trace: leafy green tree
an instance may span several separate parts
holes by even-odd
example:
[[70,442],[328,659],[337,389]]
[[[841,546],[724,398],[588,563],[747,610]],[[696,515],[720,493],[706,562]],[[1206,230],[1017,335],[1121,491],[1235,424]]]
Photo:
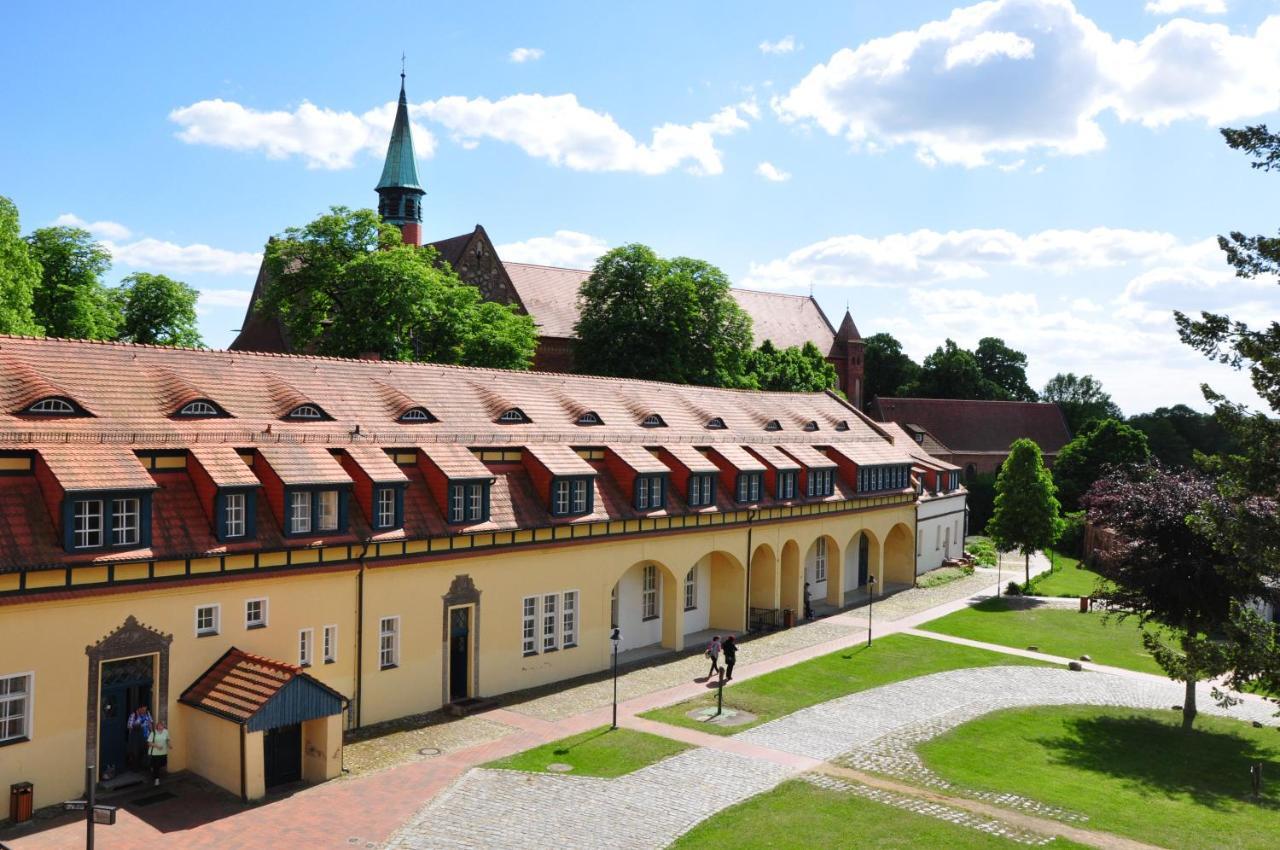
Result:
[[985,378],[974,354],[957,346],[950,338],[924,359],[917,377],[910,389],[911,394],[920,397],[989,400],[998,397],[998,389]]
[[200,293],[185,283],[161,275],[145,273],[135,273],[124,278],[114,293],[120,305],[122,320],[119,330],[121,340],[139,343],[170,346],[203,347],[203,341],[197,329],[196,305]]
[[374,211],[335,207],[302,228],[291,228],[268,244],[265,257],[271,278],[258,309],[278,313],[295,347],[335,356],[353,357],[372,352],[384,358],[522,369],[529,368],[537,340],[532,318],[518,313],[514,307],[485,303],[477,289],[462,282],[432,249],[403,245],[397,228],[382,223]]
[[832,365],[812,342],[806,341],[802,347],[792,346],[779,351],[770,340],[766,340],[748,356],[748,373],[761,390],[799,392],[820,392],[838,387],[838,375]]
[[16,206],[8,197],[0,196],[0,333],[27,335],[38,335],[43,332],[33,313],[34,292],[41,282],[41,268],[31,254],[28,244],[20,237],[19,214]]
[[864,352],[864,399],[868,405],[878,396],[891,397],[905,393],[916,381],[921,368],[903,350],[899,341],[890,334],[882,332],[866,338]]
[[33,310],[37,321],[49,336],[85,339],[113,339],[117,336],[120,314],[117,301],[100,280],[112,264],[110,254],[83,229],[56,225],[35,230],[27,238],[31,255],[42,268],[41,284],[34,291]]
[[[1101,584],[1096,595],[1108,610],[1123,616],[1137,616],[1143,628],[1143,644],[1171,678],[1184,682],[1183,727],[1190,730],[1197,713],[1196,682],[1214,678],[1250,662],[1248,652],[1259,645],[1251,640],[1238,645],[1224,639],[1242,602],[1265,594],[1267,588],[1248,551],[1220,546],[1214,531],[1225,518],[1243,515],[1252,527],[1276,515],[1276,502],[1256,499],[1236,504],[1221,493],[1213,480],[1189,469],[1173,473],[1151,465],[1143,467],[1114,470],[1096,482],[1084,499],[1090,524],[1112,531],[1117,542],[1098,558],[1099,571],[1110,582]],[[1233,698],[1218,694],[1220,702],[1231,703]]]
[[1052,475],[1058,489],[1058,494],[1065,509],[1071,511],[1076,510],[1080,499],[1093,483],[1111,466],[1145,464],[1151,456],[1145,433],[1114,419],[1103,419],[1089,424],[1062,448],[1055,462]]
[[1077,433],[1091,422],[1107,418],[1118,419],[1124,418],[1120,409],[1093,376],[1087,375],[1079,377],[1072,373],[1059,373],[1049,380],[1041,395],[1043,401],[1057,403],[1061,409],[1072,433]]
[[1000,552],[1018,550],[1024,557],[1026,581],[1030,582],[1029,557],[1033,552],[1052,546],[1061,530],[1060,505],[1055,495],[1055,488],[1051,475],[1044,465],[1042,453],[1038,445],[1029,439],[1021,438],[1014,441],[996,479],[993,515],[985,528]]
[[1128,424],[1146,434],[1152,455],[1167,467],[1188,467],[1193,465],[1196,452],[1206,455],[1232,454],[1238,450],[1234,436],[1212,415],[1200,413],[1183,404],[1161,407],[1149,413],[1136,415],[1129,418]]
[[579,371],[611,376],[644,378],[689,384],[738,387],[754,385],[746,367],[752,339],[751,320],[730,294],[729,280],[721,270],[701,260],[686,258],[663,259],[645,245],[631,244],[611,250],[598,259],[588,280],[580,287],[580,318],[576,326],[575,362]]
[[1007,346],[1003,340],[995,337],[985,337],[980,340],[974,353],[974,357],[984,378],[1000,391],[998,397],[1008,400],[1029,401],[1038,401],[1038,395],[1028,384],[1026,375],[1027,359],[1026,355]]

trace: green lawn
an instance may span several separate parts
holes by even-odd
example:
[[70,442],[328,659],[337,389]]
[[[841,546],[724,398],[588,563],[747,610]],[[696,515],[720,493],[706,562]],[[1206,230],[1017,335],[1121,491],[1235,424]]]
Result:
[[[707,819],[671,845],[672,850],[720,850],[727,847],[737,850],[761,850],[825,848],[858,848],[862,850],[916,850],[920,848],[945,848],[949,850],[1013,850],[1024,845],[924,815],[914,814],[847,793],[820,788],[801,780],[791,780]],[[1055,850],[1080,847],[1074,843],[1058,839],[1044,846]]]
[[485,764],[484,767],[536,772],[548,772],[547,767],[552,764],[571,765],[573,770],[567,771],[570,775],[603,777],[608,778],[620,776],[679,753],[691,747],[687,744],[647,733],[621,728],[612,730],[606,726],[563,739]]
[[1006,598],[991,598],[971,607],[923,624],[920,629],[996,644],[1024,649],[1029,646],[1037,646],[1041,652],[1071,658],[1088,654],[1095,663],[1162,675],[1163,673],[1143,647],[1136,618],[1120,621],[1114,617],[1105,621],[1101,613],[1080,613],[1073,608],[1042,606],[1024,609],[1012,608]]
[[1101,575],[1081,566],[1080,560],[1055,553],[1053,557],[1055,568],[1052,572],[1039,575],[1033,578],[1025,591],[1028,595],[1062,597],[1092,596]]
[[[1089,815],[1085,827],[1112,832],[1177,850],[1262,850],[1280,845],[1280,735],[1272,728],[1255,728],[1242,722],[1200,715],[1191,734],[1180,731],[1180,713],[1072,706],[1008,710],[983,716],[919,747],[925,763],[951,782],[973,789],[1015,793]],[[1249,800],[1249,764],[1263,762],[1264,796],[1258,804]]]
[[[966,647],[911,635],[894,634],[879,639],[869,648],[861,645],[807,661],[729,686],[725,689],[724,702],[726,707],[748,711],[758,717],[753,723],[730,727],[701,722],[688,718],[686,713],[696,708],[714,705],[715,694],[713,689],[704,696],[644,713],[644,717],[714,733],[729,735],[809,706],[869,688],[945,670],[1006,664],[1033,664],[1037,662],[1000,653]],[[740,648],[740,659],[749,660],[749,643]]]

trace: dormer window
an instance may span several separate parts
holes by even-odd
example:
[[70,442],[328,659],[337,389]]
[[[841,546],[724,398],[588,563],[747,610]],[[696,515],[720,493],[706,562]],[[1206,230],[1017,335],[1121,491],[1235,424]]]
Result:
[[575,477],[569,478],[558,478],[554,480],[552,487],[551,513],[555,516],[565,516],[586,514],[593,510],[593,490],[589,477]]
[[49,397],[37,401],[29,406],[24,412],[34,414],[55,416],[60,415],[78,415],[82,412],[79,407],[69,400],[61,397]]
[[819,430],[819,426],[816,421],[810,420],[803,427],[804,432],[815,432]]
[[847,421],[841,419],[835,426],[835,430],[841,432],[849,430],[849,425]]
[[214,404],[208,400],[201,399],[189,402],[176,412],[178,416],[195,418],[200,417],[218,417],[224,415],[222,411]]
[[712,430],[723,430],[727,427],[723,419],[719,417],[714,417],[706,422],[705,428]]
[[318,405],[308,404],[302,404],[289,411],[286,418],[296,420],[318,420],[326,418],[324,413]]
[[761,472],[753,471],[749,472],[739,472],[737,476],[736,500],[743,503],[759,501],[763,476]]
[[399,416],[399,421],[406,423],[429,423],[437,421],[435,417],[424,407],[411,407]]
[[666,423],[659,414],[654,413],[647,416],[641,422],[642,427],[666,427]]
[[917,432],[914,436],[916,443],[923,443],[923,433]]
[[485,480],[451,482],[448,486],[448,521],[452,524],[477,523],[487,521],[489,517],[489,502],[490,482]]
[[498,418],[498,422],[504,424],[517,424],[530,422],[531,421],[520,408],[512,408],[503,412]]
[[576,425],[590,426],[603,424],[601,418],[594,411],[587,411],[579,416],[576,421]]
[[634,487],[634,504],[636,509],[641,511],[662,509],[665,505],[665,476],[661,474],[641,475],[636,477]]
[[120,494],[102,493],[86,498],[67,498],[63,506],[65,529],[64,548],[68,551],[109,548],[136,548],[150,545],[151,494],[146,492]]
[[779,421],[775,419],[767,422],[764,428],[765,431],[772,432],[781,431],[782,427]]

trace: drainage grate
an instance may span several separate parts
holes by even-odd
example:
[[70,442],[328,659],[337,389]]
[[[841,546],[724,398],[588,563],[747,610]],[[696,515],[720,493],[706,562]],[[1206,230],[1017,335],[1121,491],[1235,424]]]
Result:
[[151,805],[173,799],[176,799],[176,795],[167,791],[161,791],[129,801],[127,805],[142,807]]

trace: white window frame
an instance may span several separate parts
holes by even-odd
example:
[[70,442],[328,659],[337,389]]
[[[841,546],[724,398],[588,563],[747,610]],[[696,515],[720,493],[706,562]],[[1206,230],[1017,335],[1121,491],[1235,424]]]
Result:
[[588,482],[584,479],[576,479],[572,481],[572,512],[575,514],[584,514],[587,510],[587,502]]
[[314,653],[314,628],[307,628],[299,629],[299,641],[298,648],[299,666],[304,667],[312,666]]
[[538,640],[537,627],[540,596],[529,596],[522,599],[522,655],[529,656],[538,654]]
[[[0,744],[24,741],[30,741],[34,736],[34,703],[35,697],[34,670],[21,673],[7,674],[0,676],[0,684],[16,680],[24,680],[22,694],[8,693],[9,684],[5,686],[5,692],[0,692]],[[16,718],[21,718],[21,728],[16,735],[6,734],[6,729]],[[16,703],[21,703],[21,711],[14,711],[12,707]]]
[[228,538],[245,536],[247,532],[247,493],[225,493],[223,502],[224,514],[224,536]]
[[322,637],[322,649],[323,663],[328,664],[335,663],[337,659],[337,645],[338,627],[335,623],[323,626]]
[[684,611],[697,610],[697,565],[695,564],[687,573],[684,580]]
[[[194,631],[196,637],[217,636],[221,629],[220,603],[204,603],[196,606],[194,616]],[[201,628],[201,613],[206,610],[212,611],[211,627]]]
[[381,529],[387,529],[395,526],[396,510],[396,493],[394,487],[383,487],[378,489],[376,511],[377,527]]
[[567,649],[577,646],[578,626],[578,607],[579,593],[576,589],[562,593],[561,614],[561,648]]
[[196,400],[184,405],[179,412],[179,416],[190,416],[194,417],[213,416],[218,416],[220,411],[208,401],[200,400]]
[[323,414],[321,410],[318,406],[310,404],[303,404],[295,408],[289,412],[288,418],[298,420],[318,420],[323,418]]
[[702,476],[698,474],[694,474],[689,477],[688,494],[688,499],[690,506],[694,507],[701,506],[702,502],[701,488],[702,480]]
[[659,580],[656,564],[648,564],[643,568],[642,579],[641,614],[643,622],[660,617]]
[[322,532],[338,530],[340,518],[339,495],[337,490],[326,489],[315,492],[319,498],[317,507],[316,530]]
[[291,534],[304,534],[312,532],[312,492],[307,490],[295,490],[290,493],[290,503],[289,526]]
[[501,414],[498,421],[502,423],[522,423],[526,421],[526,416],[519,410],[514,408],[506,411]]
[[749,501],[756,502],[760,500],[760,490],[762,478],[762,473],[754,472],[750,474],[749,484],[750,490],[750,497]]
[[559,595],[554,593],[542,595],[541,611],[540,642],[540,651],[544,653],[556,651],[559,646],[560,629],[559,614]]
[[393,669],[399,666],[400,654],[400,615],[379,618],[379,663],[382,670]]
[[827,578],[827,541],[825,537],[819,537],[815,544],[815,582],[824,582]]
[[141,522],[142,502],[141,498],[135,496],[117,497],[112,500],[112,546],[137,546],[141,540]]
[[557,480],[554,485],[553,500],[553,512],[557,515],[567,515],[569,512],[570,498],[570,482],[567,480]]
[[610,628],[618,628],[620,624],[619,620],[620,614],[619,587],[616,583],[611,590],[610,601]]
[[58,398],[46,398],[38,401],[28,407],[25,412],[29,413],[61,415],[74,414],[75,410],[74,406],[64,399]]
[[[245,629],[265,628],[268,624],[269,612],[269,603],[267,597],[245,599]],[[250,618],[250,606],[254,603],[261,603],[261,617],[256,621]]]
[[483,520],[483,510],[484,504],[483,499],[484,485],[481,483],[474,483],[467,486],[467,520],[477,522]]
[[[78,549],[97,548],[103,546],[105,529],[105,501],[101,499],[83,499],[75,501],[73,509],[73,547]],[[88,521],[96,518],[96,524],[92,527],[88,526]],[[86,510],[90,506],[96,506],[96,510]]]

